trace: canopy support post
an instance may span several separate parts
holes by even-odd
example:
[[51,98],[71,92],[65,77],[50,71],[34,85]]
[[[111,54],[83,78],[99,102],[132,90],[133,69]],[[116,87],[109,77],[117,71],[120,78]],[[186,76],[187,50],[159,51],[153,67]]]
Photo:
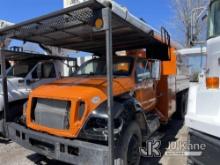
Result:
[[113,93],[112,89],[113,75],[112,69],[113,71],[112,62],[113,64],[112,49],[112,17],[111,8],[109,7],[107,7],[107,12],[106,21],[107,25],[106,34],[106,55],[107,73],[107,86],[108,108],[107,106],[108,110],[108,137],[109,155],[109,165],[114,165],[114,139],[113,128],[114,130],[113,123],[112,109],[113,107]]
[[3,124],[3,135],[7,137],[6,125],[7,121],[8,104],[8,91],[7,80],[6,67],[6,63],[5,56],[2,52],[2,49],[4,45],[3,42],[1,42],[0,47],[0,51],[1,67],[2,83],[3,98],[4,106]]

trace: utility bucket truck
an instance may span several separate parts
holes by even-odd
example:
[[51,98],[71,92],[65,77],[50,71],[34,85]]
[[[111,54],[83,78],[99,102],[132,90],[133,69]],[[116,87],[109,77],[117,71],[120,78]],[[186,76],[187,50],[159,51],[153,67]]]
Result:
[[[196,164],[207,164],[218,165],[220,161],[220,104],[220,90],[219,86],[220,68],[220,30],[220,0],[211,0],[209,7],[208,29],[207,50],[207,68],[206,73],[201,80],[199,84],[191,86],[189,92],[188,108],[186,118],[186,125],[190,128],[189,133],[189,141],[191,145],[205,145],[205,147],[199,149],[200,154],[195,155],[197,156],[189,155],[189,163]],[[195,151],[195,148],[189,151]]]
[[[176,50],[182,46],[171,40],[167,31],[163,27],[160,33],[133,15],[125,8],[114,2],[106,0],[90,0],[41,17],[18,24],[12,27],[1,30],[0,35],[11,38],[40,43],[46,45],[92,53],[96,57],[81,65],[71,77],[52,82],[34,89],[29,96],[28,102],[24,105],[23,114],[14,120],[5,118],[6,128],[8,137],[22,146],[41,154],[67,163],[83,165],[87,164],[94,165],[100,165],[113,164],[115,160],[125,165],[139,165],[141,156],[139,150],[143,142],[158,136],[160,126],[166,124],[174,113],[182,119],[186,110],[180,106],[186,104],[189,81],[188,77],[181,75],[177,72]],[[124,51],[125,55],[118,55],[117,51]],[[7,93],[5,93],[5,105],[7,105]],[[4,75],[2,79],[8,79]]]

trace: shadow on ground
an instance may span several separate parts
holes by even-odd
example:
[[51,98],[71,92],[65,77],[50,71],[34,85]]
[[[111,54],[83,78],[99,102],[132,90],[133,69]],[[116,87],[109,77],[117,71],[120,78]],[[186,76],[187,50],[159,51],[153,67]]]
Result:
[[169,145],[169,142],[172,142],[177,141],[176,135],[177,135],[179,131],[183,126],[185,121],[181,120],[172,119],[164,129],[162,130],[165,134],[163,138],[161,140],[161,148],[160,146],[161,157],[155,158],[142,158],[141,163],[140,165],[162,165],[159,162],[161,158],[162,157],[164,156],[166,149]]
[[37,165],[70,165],[62,162],[61,162],[51,159],[49,159],[44,156],[37,154],[33,154],[26,157],[28,158],[28,159],[33,162]]
[[8,139],[3,138],[0,134],[0,143],[4,144],[8,144],[12,143],[12,141]]

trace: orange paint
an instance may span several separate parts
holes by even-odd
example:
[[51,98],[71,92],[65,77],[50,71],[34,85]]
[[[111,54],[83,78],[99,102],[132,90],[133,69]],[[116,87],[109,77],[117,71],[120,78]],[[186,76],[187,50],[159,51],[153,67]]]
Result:
[[[107,100],[106,86],[107,88],[106,78],[102,77],[98,78],[68,78],[61,80],[59,80],[53,83],[48,85],[44,85],[32,91],[29,97],[27,108],[27,116],[26,121],[28,127],[35,130],[49,133],[55,135],[63,137],[76,137],[82,127],[86,121],[90,113],[98,107],[102,103]],[[32,102],[33,98],[39,98],[52,99],[69,101],[71,102],[70,117],[70,128],[67,130],[62,130],[50,128],[40,125],[34,122],[31,117],[31,112]],[[116,96],[129,91],[134,88],[134,84],[133,79],[128,77],[129,78],[118,78],[114,79],[113,86],[113,92],[114,96]],[[80,100],[84,101],[86,106],[85,112],[81,120],[77,120],[76,116],[77,118],[78,103]],[[92,98],[98,96],[101,100],[96,104],[92,103]]]
[[207,89],[218,89],[219,87],[219,77],[209,77],[207,78],[206,79],[206,85]]
[[126,55],[129,56],[135,57],[138,58],[136,57],[141,58],[146,58],[147,54],[146,56],[146,50],[144,49],[136,49],[132,50],[128,50],[126,51]]
[[170,61],[163,61],[162,64],[162,68],[161,72],[162,70],[162,75],[176,75],[177,73],[177,63],[176,52],[175,54],[176,50],[174,48],[170,48],[171,50]]

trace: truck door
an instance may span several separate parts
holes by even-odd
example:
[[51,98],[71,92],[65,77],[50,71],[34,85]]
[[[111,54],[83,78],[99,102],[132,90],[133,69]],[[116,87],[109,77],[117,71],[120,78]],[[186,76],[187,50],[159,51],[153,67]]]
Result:
[[135,94],[136,98],[141,104],[144,110],[146,110],[146,111],[154,109],[154,108],[156,104],[156,91],[154,88],[154,81],[151,76],[151,62],[147,60],[141,59],[139,59],[136,64],[135,69],[136,67],[136,85]]
[[35,88],[43,84],[49,83],[59,78],[58,77],[58,76],[56,72],[55,66],[53,62],[42,62],[44,63],[39,63],[37,67],[31,72],[31,79],[29,80],[27,80],[27,84],[32,88]]

